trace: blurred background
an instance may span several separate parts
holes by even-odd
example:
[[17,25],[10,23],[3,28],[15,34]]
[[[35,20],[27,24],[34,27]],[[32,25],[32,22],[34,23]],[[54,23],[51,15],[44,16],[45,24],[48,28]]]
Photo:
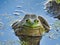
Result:
[[14,31],[11,26],[15,21],[23,19],[23,18],[25,15],[26,14],[36,14],[37,16],[41,16],[46,19],[49,24],[51,28],[49,32],[50,33],[46,33],[44,36],[43,34],[43,37],[40,43],[42,45],[60,45],[60,27],[58,25],[60,25],[59,22],[60,24],[60,21],[59,20],[54,18],[48,15],[51,15],[49,14],[44,10],[45,4],[48,0],[0,0],[0,45],[20,45],[20,42],[17,36],[15,36]]

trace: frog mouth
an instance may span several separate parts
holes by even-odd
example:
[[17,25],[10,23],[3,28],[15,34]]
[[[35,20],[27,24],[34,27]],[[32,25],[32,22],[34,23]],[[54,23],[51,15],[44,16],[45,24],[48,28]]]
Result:
[[34,29],[35,30],[40,29],[40,26],[34,26],[36,27],[30,26],[23,25],[22,28],[25,29]]
[[26,24],[22,25],[22,26],[30,28],[34,28],[41,27],[40,24]]

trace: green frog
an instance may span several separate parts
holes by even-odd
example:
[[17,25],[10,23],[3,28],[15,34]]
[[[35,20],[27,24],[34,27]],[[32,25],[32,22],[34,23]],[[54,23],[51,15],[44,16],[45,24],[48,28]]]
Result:
[[42,34],[43,36],[44,34],[49,32],[50,28],[47,22],[44,18],[40,16],[36,16],[35,14],[26,14],[24,18],[20,21],[16,21],[12,26],[13,30],[14,29],[16,36],[18,36],[21,41],[21,42],[25,42],[20,45],[25,45],[23,44],[28,45],[39,45],[40,39],[42,38]]

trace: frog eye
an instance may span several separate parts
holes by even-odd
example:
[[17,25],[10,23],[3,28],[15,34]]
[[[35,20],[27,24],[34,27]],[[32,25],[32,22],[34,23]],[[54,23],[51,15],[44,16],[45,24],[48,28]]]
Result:
[[36,19],[35,18],[34,22],[37,23],[40,21]]
[[30,19],[27,19],[26,22],[30,22]]

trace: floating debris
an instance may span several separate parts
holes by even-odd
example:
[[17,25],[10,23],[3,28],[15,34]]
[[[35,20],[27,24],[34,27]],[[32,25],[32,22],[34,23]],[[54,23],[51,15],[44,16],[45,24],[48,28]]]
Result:
[[28,13],[23,10],[20,10],[20,14],[21,13],[27,14]]
[[56,31],[59,32],[58,28]]
[[[58,39],[60,36],[60,29],[58,30],[59,29],[55,30],[53,29],[48,33],[48,37],[51,39]],[[52,30],[53,30],[53,31],[52,32]]]
[[60,19],[60,2],[58,5],[58,2],[57,4],[55,0],[52,0],[48,1],[45,5],[46,9],[48,13],[52,14],[52,17]]
[[55,35],[50,35],[49,38],[52,39],[57,39],[53,36]]
[[23,6],[18,5],[17,8],[21,8]]
[[15,10],[13,14],[19,16],[21,13],[25,14],[28,13],[23,10]]
[[13,12],[19,12],[21,10],[16,10]]
[[56,20],[52,26],[51,24],[52,29],[56,31],[56,32],[60,32],[60,20]]
[[13,14],[17,16],[21,15],[20,14],[19,12],[14,12]]
[[60,33],[53,31],[51,31],[47,34],[50,39],[55,40],[59,38],[60,37]]

